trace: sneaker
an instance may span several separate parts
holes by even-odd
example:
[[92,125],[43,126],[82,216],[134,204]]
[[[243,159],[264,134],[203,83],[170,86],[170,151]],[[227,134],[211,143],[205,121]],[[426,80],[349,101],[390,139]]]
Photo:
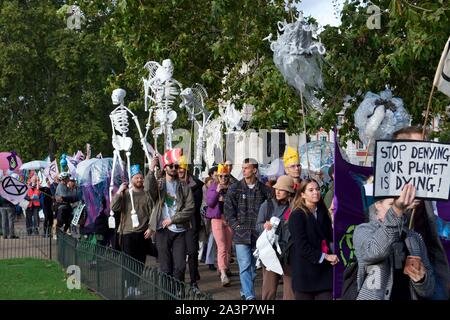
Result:
[[53,235],[53,240],[57,240],[57,236],[55,235]]
[[230,281],[227,275],[226,274],[222,274],[221,277],[221,282],[223,287],[228,287],[230,285]]

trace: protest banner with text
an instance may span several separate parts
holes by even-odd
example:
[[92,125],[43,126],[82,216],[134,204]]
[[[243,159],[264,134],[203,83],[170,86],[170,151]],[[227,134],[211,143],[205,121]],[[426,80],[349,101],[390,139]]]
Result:
[[426,199],[440,199],[449,200],[450,176],[450,144],[431,142],[404,140],[387,141],[381,140],[376,142],[375,155],[375,172],[374,197],[390,197],[399,196],[402,189],[405,184],[410,183],[416,187],[416,197]]

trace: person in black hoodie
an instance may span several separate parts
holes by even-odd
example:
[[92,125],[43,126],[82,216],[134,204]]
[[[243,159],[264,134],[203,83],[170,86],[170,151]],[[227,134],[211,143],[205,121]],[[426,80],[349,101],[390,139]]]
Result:
[[201,227],[201,214],[200,214],[203,197],[203,189],[202,191],[203,184],[199,179],[188,173],[188,165],[185,156],[182,156],[179,162],[178,176],[181,181],[185,181],[191,188],[194,200],[195,210],[191,218],[191,228],[186,233],[185,242],[186,240],[186,247],[190,277],[190,282],[193,287],[198,288],[197,281],[200,280],[200,275],[198,269],[199,234]]
[[292,271],[292,285],[296,300],[332,300],[333,276],[333,266],[337,264],[339,260],[338,257],[330,252],[331,243],[333,239],[332,234],[332,224],[326,207],[321,197],[319,185],[314,179],[304,179],[300,184],[293,202],[292,211],[288,221],[288,226],[293,242],[293,247],[290,255],[290,259]]

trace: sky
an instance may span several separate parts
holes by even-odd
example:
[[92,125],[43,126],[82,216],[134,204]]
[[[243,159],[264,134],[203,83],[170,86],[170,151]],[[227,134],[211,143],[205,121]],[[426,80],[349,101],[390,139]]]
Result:
[[[314,17],[319,23],[322,27],[328,24],[334,26],[338,26],[340,23],[340,18],[337,18],[335,14],[335,10],[333,7],[333,0],[302,0],[298,7],[299,9],[303,11],[305,17],[310,15]],[[338,0],[339,9],[342,9],[342,5],[345,0]]]

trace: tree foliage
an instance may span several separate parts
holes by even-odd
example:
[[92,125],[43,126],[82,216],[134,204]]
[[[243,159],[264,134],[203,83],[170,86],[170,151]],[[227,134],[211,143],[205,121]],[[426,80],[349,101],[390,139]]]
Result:
[[[336,123],[335,114],[343,108],[344,99],[348,95],[356,98],[345,112],[347,121],[341,129],[341,135],[348,139],[357,140],[357,134],[353,121],[353,114],[367,91],[378,92],[389,86],[393,91],[394,95],[403,99],[406,107],[412,116],[414,124],[423,124],[424,118],[423,114],[426,109],[429,95],[436,70],[443,48],[450,34],[450,5],[448,1],[422,1],[383,0],[370,2],[381,8],[381,29],[369,30],[366,24],[368,18],[367,7],[370,3],[366,1],[346,1],[341,14],[342,24],[338,27],[326,27],[321,36],[327,50],[324,77],[326,90],[321,93],[329,110],[323,115],[322,125],[328,129]],[[435,93],[432,102],[431,115],[444,115],[441,125],[441,136],[445,141],[449,128],[449,120],[444,111],[450,99],[441,93]]]

